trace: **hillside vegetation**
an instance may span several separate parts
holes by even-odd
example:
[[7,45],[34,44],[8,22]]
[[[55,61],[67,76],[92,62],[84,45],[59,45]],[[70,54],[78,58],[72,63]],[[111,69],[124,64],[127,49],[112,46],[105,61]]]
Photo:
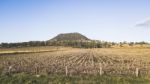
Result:
[[87,41],[91,39],[89,39],[85,36],[79,33],[63,33],[65,34],[60,34],[55,37],[49,41]]

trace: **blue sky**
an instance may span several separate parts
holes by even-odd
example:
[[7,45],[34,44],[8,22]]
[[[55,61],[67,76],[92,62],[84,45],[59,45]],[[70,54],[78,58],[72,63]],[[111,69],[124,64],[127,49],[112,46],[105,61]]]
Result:
[[0,0],[0,42],[14,42],[31,41],[40,40],[38,41],[46,40],[50,39],[60,33],[78,32],[83,34],[92,39],[102,40],[109,41],[146,41],[150,42],[150,7],[150,0]]

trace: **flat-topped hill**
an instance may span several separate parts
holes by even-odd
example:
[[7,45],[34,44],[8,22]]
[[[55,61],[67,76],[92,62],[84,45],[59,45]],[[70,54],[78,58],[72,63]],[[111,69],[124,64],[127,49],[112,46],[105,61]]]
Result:
[[51,41],[63,41],[67,40],[72,41],[80,41],[83,40],[81,41],[89,40],[91,39],[89,39],[85,36],[79,33],[65,33],[63,34],[59,34],[55,37],[50,40]]

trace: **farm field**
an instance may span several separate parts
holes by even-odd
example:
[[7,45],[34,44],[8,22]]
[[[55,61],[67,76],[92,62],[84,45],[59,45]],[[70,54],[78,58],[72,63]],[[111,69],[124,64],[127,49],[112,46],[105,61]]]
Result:
[[[98,48],[92,49],[70,48],[66,48],[58,47],[60,48],[50,47],[44,48],[40,47],[42,48],[16,49],[11,49],[9,50],[5,49],[1,49],[1,53],[5,51],[6,52],[13,51],[18,52],[16,51],[21,51],[23,52],[22,53],[11,53],[7,54],[7,53],[0,54],[0,71],[1,77],[0,82],[4,82],[2,79],[11,79],[8,77],[17,78],[17,76],[22,77],[30,76],[31,78],[33,75],[33,79],[37,80],[40,78],[42,78],[46,80],[45,84],[49,83],[52,84],[47,80],[51,80],[54,79],[52,83],[53,84],[53,82],[57,84],[58,82],[63,83],[65,79],[69,84],[73,84],[72,83],[68,81],[74,81],[75,84],[81,83],[79,84],[87,83],[87,80],[88,81],[92,83],[98,83],[105,82],[103,83],[101,84],[113,84],[111,83],[107,83],[106,81],[108,80],[114,82],[114,84],[123,84],[137,84],[136,80],[137,81],[141,84],[149,84],[150,82],[149,78],[150,76],[150,49],[142,48],[144,49],[140,49],[118,48]],[[26,52],[22,51],[27,51],[26,50],[30,51],[30,53]],[[33,50],[37,52],[31,52]],[[46,52],[42,52],[46,50],[48,51]],[[8,82],[8,81],[5,80],[5,82]],[[102,80],[99,79],[104,79]],[[143,82],[148,82],[146,83]]]

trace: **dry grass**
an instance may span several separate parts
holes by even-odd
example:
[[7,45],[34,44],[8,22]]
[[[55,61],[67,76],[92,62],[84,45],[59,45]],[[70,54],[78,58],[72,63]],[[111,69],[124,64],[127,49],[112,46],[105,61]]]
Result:
[[0,55],[3,54],[16,54],[29,53],[34,53],[47,52],[57,51],[62,50],[66,50],[70,48],[58,47],[44,46],[43,47],[41,46],[39,47],[31,47],[17,48],[0,48]]
[[[68,71],[68,75],[72,75],[89,74],[99,74],[100,67],[102,67],[102,73],[105,75],[121,76],[119,75],[128,76],[135,76],[135,72],[137,67],[139,70],[139,75],[142,76],[147,76],[149,75],[150,65],[150,49],[117,49],[113,48],[97,49],[80,49],[68,48],[64,48],[67,50],[63,51],[47,52],[39,53],[19,54],[1,55],[0,58],[0,66],[3,74],[4,73],[17,73],[24,72],[34,74],[65,74],[65,68],[67,65]],[[11,69],[9,69],[10,67],[11,65]]]

